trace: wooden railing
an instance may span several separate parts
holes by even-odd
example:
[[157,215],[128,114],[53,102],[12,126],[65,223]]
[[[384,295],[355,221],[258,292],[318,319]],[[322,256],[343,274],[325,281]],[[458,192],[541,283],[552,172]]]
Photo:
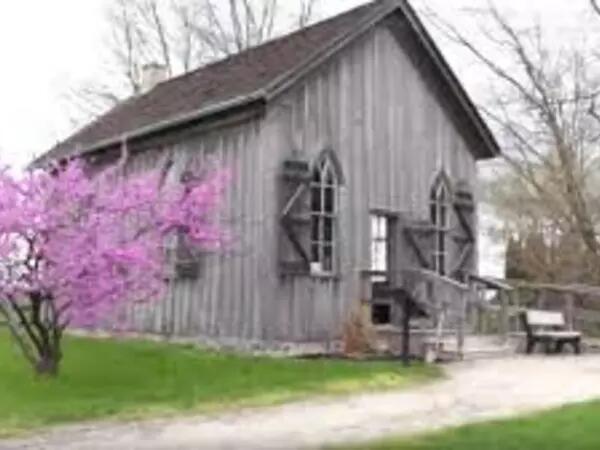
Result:
[[474,292],[474,299],[468,312],[468,317],[467,321],[472,333],[482,335],[499,335],[507,339],[511,331],[511,324],[517,325],[519,309],[512,307],[511,303],[514,293],[514,288],[504,280],[500,280],[475,276],[471,276],[470,283]]
[[[513,281],[514,290],[510,300],[510,307],[513,312],[517,313],[526,309],[554,310],[563,312],[567,324],[570,329],[575,329],[583,332],[589,336],[600,337],[600,288],[586,285],[570,285],[538,284]],[[513,318],[511,322],[511,332],[522,332],[520,321]]]
[[528,309],[550,310],[563,312],[567,325],[570,329],[584,332],[587,336],[600,337],[600,287],[584,285],[565,285],[542,283],[532,283],[515,280],[495,280],[504,287],[497,290],[486,299],[482,297],[485,290],[489,291],[475,281],[476,289],[484,307],[475,314],[472,320],[479,323],[475,328],[477,332],[487,334],[498,334],[511,335],[523,333],[522,324],[519,316],[524,311]]
[[415,326],[421,326],[420,332],[430,338],[436,348],[441,348],[441,344],[455,339],[458,358],[464,355],[465,335],[490,335],[502,337],[507,343],[509,338],[523,333],[520,315],[527,309],[562,311],[569,329],[583,332],[588,337],[600,337],[600,287],[581,285],[564,285],[533,283],[511,280],[503,280],[471,276],[466,284],[428,270],[418,269],[411,269],[392,273],[364,273],[363,280],[366,291],[363,298],[371,298],[372,278],[378,275],[390,281],[390,287],[405,292],[428,317],[403,327],[415,331]]
[[404,287],[412,297],[426,312],[431,322],[434,333],[435,347],[439,348],[450,332],[455,338],[458,357],[462,358],[464,354],[464,344],[466,331],[466,324],[467,312],[471,303],[473,302],[475,293],[470,286],[431,271],[419,269],[403,271]]

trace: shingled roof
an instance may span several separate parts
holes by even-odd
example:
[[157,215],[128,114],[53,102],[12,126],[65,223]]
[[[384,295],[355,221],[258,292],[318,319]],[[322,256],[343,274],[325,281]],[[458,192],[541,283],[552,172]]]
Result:
[[[305,68],[314,58],[352,36],[365,27],[400,7],[417,22],[415,28],[422,27],[406,0],[377,0],[332,18],[200,68],[187,74],[163,82],[147,93],[128,99],[54,147],[39,159],[37,163],[64,158],[117,145],[125,138],[142,137],[149,133],[175,126],[181,126],[205,116],[256,100],[266,99],[269,92],[287,77]],[[434,59],[441,60],[441,70],[445,72],[467,112],[490,148],[490,156],[498,152],[494,138],[425,31],[421,28],[418,33],[424,34]]]
[[338,16],[203,67],[184,75],[163,82],[147,93],[127,100],[54,147],[44,158],[58,159],[111,140],[159,123],[186,116],[196,111],[243,97],[264,88],[281,76],[304,64],[311,56],[340,37],[352,32],[361,22],[368,21],[381,6],[381,2],[373,2]]

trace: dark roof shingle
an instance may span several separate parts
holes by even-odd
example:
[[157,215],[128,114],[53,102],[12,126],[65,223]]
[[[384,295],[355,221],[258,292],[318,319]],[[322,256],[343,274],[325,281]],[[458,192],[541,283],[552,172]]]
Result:
[[163,82],[147,93],[125,101],[56,146],[44,156],[44,160],[61,158],[111,139],[126,135],[134,131],[240,97],[251,94],[267,86],[279,77],[301,66],[321,49],[350,33],[362,22],[370,19],[381,2],[375,1],[335,17],[200,68],[187,74]]

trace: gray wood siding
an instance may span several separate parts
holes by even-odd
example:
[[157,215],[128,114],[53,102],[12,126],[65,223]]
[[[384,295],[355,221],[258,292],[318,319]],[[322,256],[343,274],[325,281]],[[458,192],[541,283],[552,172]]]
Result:
[[[370,209],[381,209],[407,213],[415,218],[429,219],[429,192],[436,176],[443,169],[454,182],[464,180],[473,185],[476,178],[476,162],[466,143],[420,71],[409,58],[387,26],[381,25],[368,33],[303,82],[281,97],[271,109],[267,121],[278,123],[273,129],[284,134],[273,138],[280,141],[278,159],[282,161],[296,153],[312,161],[325,148],[334,149],[341,163],[346,181],[341,194],[340,228],[340,276],[332,279],[317,279],[305,277],[290,277],[280,280],[273,305],[282,319],[271,331],[277,338],[307,341],[320,341],[339,338],[348,311],[360,300],[359,272],[370,268]],[[274,316],[268,323],[277,323]]]
[[[423,76],[385,24],[367,33],[316,71],[269,104],[266,117],[233,127],[223,128],[181,143],[172,149],[182,166],[215,164],[231,168],[234,175],[221,220],[231,231],[233,243],[224,254],[209,254],[203,259],[201,276],[196,280],[178,281],[172,285],[168,300],[157,305],[132,307],[133,328],[137,331],[200,338],[226,344],[262,342],[325,342],[339,338],[349,309],[359,300],[359,272],[370,267],[369,241],[370,237],[369,211],[374,208],[411,213],[412,217],[429,218],[429,190],[438,172],[444,169],[453,181],[466,180],[473,186],[476,175],[476,164],[461,135]],[[340,251],[339,278],[279,277],[277,267],[278,222],[277,179],[282,162],[295,153],[312,160],[325,148],[333,149],[340,160],[346,181],[342,191],[339,229]],[[142,153],[132,160],[132,170],[142,170],[157,166],[165,154],[164,149]]]
[[206,253],[202,256],[200,276],[192,280],[177,280],[171,284],[167,300],[151,305],[140,305],[129,308],[130,325],[133,331],[185,337],[201,337],[221,342],[232,340],[262,340],[266,338],[264,319],[267,315],[263,300],[272,297],[277,273],[272,254],[272,237],[275,232],[274,186],[272,180],[277,170],[276,163],[269,155],[274,149],[269,147],[269,143],[262,140],[261,127],[265,124],[257,119],[244,124],[217,130],[171,147],[142,152],[132,157],[129,170],[138,171],[154,169],[163,164],[168,153],[172,151],[175,163],[169,176],[174,176],[189,167],[199,168],[226,167],[232,171],[233,179],[227,191],[219,220],[231,236],[231,242],[223,252]]

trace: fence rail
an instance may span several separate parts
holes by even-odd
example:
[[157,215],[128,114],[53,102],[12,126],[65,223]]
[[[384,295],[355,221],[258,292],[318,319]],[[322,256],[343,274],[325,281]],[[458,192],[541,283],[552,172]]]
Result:
[[475,330],[482,334],[489,334],[498,333],[506,335],[524,332],[519,316],[525,310],[532,309],[560,311],[564,314],[567,325],[570,329],[581,331],[592,337],[600,337],[600,287],[576,284],[566,285],[543,283],[530,283],[517,280],[501,280],[502,285],[509,289],[496,289],[494,294],[489,299],[484,297],[490,289],[482,283],[477,287],[482,306],[479,310],[471,311]]
[[507,341],[512,335],[524,333],[520,314],[529,309],[560,311],[564,314],[567,326],[571,330],[581,331],[589,337],[600,337],[600,287],[581,285],[561,285],[542,283],[530,283],[514,280],[494,280],[474,277],[466,284],[423,270],[413,270],[404,272],[405,285],[409,288],[413,297],[419,299],[419,303],[425,305],[433,323],[436,339],[441,342],[444,327],[452,331],[456,339],[459,358],[464,354],[465,335],[494,335],[503,337]]

